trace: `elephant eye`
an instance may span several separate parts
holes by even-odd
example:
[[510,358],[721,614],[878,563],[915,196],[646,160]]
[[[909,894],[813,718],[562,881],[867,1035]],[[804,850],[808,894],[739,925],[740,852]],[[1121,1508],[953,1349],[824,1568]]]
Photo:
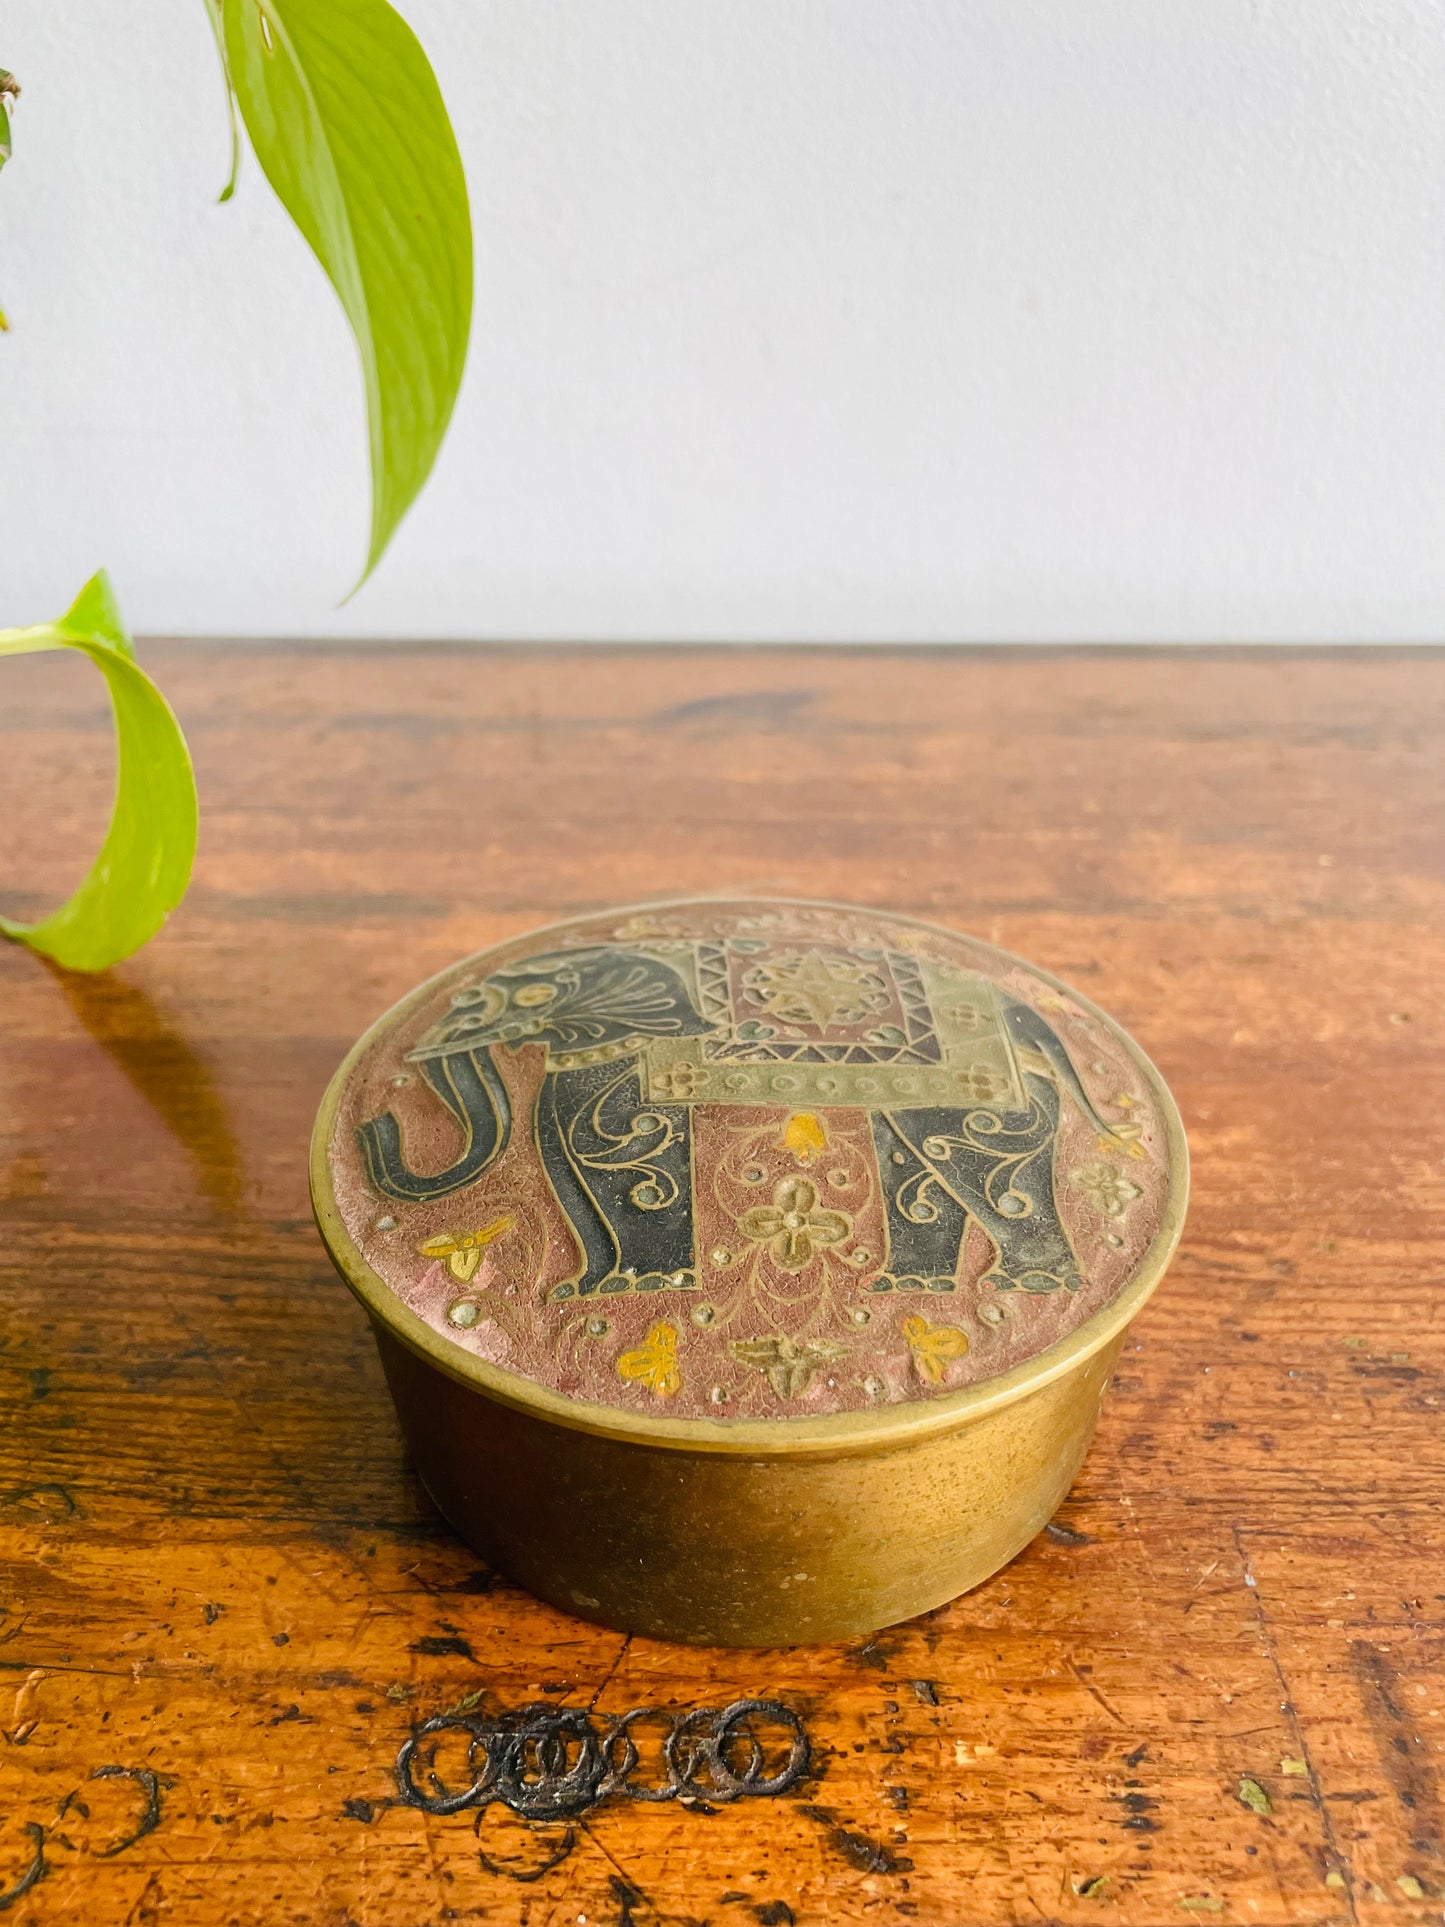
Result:
[[471,1030],[484,1027],[495,1019],[506,1004],[505,993],[491,982],[466,987],[452,995],[451,1002],[453,1011],[462,1013],[452,1020],[451,1028],[456,1031]]
[[514,993],[512,1000],[515,1006],[523,1008],[536,1008],[553,1000],[557,994],[555,986],[543,983],[526,986]]

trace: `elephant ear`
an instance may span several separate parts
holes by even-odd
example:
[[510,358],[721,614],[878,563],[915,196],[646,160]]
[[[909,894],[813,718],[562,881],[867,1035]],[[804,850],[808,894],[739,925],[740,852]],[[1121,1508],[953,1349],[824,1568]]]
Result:
[[[425,1033],[408,1056],[418,1062],[493,1043],[541,1042],[564,1054],[642,1039],[701,1035],[713,1028],[698,1010],[685,978],[673,964],[648,953],[610,946],[596,946],[540,955],[499,971],[457,992],[447,1015]],[[538,999],[537,992],[545,984],[553,993],[549,1000]]]
[[448,1014],[426,1030],[408,1055],[408,1060],[421,1063],[453,1052],[484,1048],[497,1039],[499,1019],[507,1004],[507,992],[489,980],[484,979],[455,993]]
[[585,1049],[622,1042],[632,1038],[681,1037],[701,1034],[712,1028],[698,1011],[683,975],[670,963],[649,953],[605,947],[571,954],[558,969],[548,974],[557,987],[558,997],[541,1012],[542,1035],[561,1050]]

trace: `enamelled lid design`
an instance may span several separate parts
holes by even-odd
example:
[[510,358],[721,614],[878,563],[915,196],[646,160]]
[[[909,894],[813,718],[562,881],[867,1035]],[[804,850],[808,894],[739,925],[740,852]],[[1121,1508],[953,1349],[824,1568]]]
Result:
[[369,1030],[336,1075],[318,1118],[311,1177],[318,1221],[338,1267],[376,1320],[444,1370],[503,1400],[588,1429],[688,1439],[755,1436],[760,1426],[855,1435],[1052,1377],[1123,1324],[1161,1276],[1181,1229],[1187,1179],[1183,1130],[1163,1081],[1125,1034],[1085,1000],[1013,956],[940,928],[867,909],[808,902],[710,899],[617,911],[543,928],[461,961],[417,990]]

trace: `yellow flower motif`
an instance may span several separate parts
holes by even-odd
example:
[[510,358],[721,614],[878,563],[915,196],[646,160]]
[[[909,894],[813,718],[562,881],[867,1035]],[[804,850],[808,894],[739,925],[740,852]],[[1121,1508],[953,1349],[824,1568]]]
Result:
[[912,1354],[914,1367],[925,1380],[937,1386],[944,1383],[948,1365],[965,1355],[970,1347],[966,1334],[957,1328],[931,1325],[924,1316],[912,1316],[902,1322],[901,1329]]
[[669,1323],[659,1321],[651,1327],[642,1345],[621,1355],[616,1362],[619,1377],[643,1383],[658,1397],[672,1397],[681,1389],[682,1379],[676,1357],[677,1329]]
[[416,1247],[419,1254],[431,1258],[445,1258],[448,1270],[460,1282],[468,1282],[475,1275],[485,1248],[512,1228],[516,1219],[511,1213],[503,1213],[480,1230],[470,1233],[440,1233]]
[[787,1152],[799,1163],[806,1164],[815,1156],[828,1149],[828,1139],[824,1123],[813,1112],[794,1113],[789,1119],[778,1141],[777,1148]]
[[818,1189],[807,1179],[788,1176],[775,1187],[772,1204],[755,1207],[743,1213],[738,1222],[746,1238],[756,1243],[766,1243],[780,1269],[791,1272],[803,1270],[812,1260],[817,1249],[838,1244],[851,1235],[852,1221],[842,1213],[818,1206]]
[[1145,1160],[1148,1154],[1140,1140],[1142,1133],[1142,1126],[1128,1120],[1109,1125],[1109,1135],[1098,1135],[1096,1142],[1101,1151],[1124,1155],[1135,1160]]

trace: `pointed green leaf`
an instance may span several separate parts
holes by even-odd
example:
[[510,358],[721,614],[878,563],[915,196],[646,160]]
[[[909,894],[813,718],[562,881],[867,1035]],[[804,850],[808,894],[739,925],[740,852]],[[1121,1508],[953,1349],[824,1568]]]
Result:
[[325,270],[340,299],[360,351],[367,399],[372,481],[372,522],[365,580],[430,471],[454,405],[464,366],[472,303],[472,254],[469,212],[460,156],[437,82],[421,45],[387,0],[221,0],[230,77],[253,146],[267,178]]
[[225,41],[222,0],[205,0],[207,14],[214,34],[225,91],[229,125],[230,163],[228,176],[217,198],[219,204],[224,204],[233,197],[238,181],[240,166],[240,134],[238,112]]
[[0,632],[0,657],[72,648],[87,654],[107,680],[114,708],[117,749],[116,791],[110,824],[98,857],[74,895],[59,909],[38,923],[26,925],[0,917],[0,935],[23,942],[70,969],[101,970],[134,952],[153,935],[186,892],[197,842],[197,801],[189,752],[177,721],[161,693],[139,667],[107,576],[102,571],[89,581],[68,612],[55,623]]
[[[0,69],[0,169],[12,158],[12,136],[9,110],[12,102],[19,98],[20,88],[8,70]],[[0,307],[0,332],[9,332],[9,322],[4,310]]]
[[0,69],[0,168],[12,158],[12,136],[9,110],[14,100],[19,99],[20,89],[9,70]]

